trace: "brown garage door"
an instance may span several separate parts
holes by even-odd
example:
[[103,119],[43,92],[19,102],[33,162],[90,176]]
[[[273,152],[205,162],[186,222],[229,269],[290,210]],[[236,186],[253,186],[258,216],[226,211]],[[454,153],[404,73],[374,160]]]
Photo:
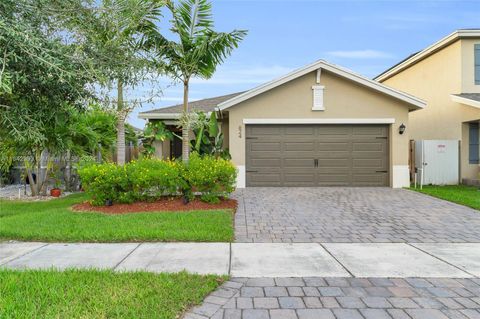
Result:
[[389,182],[388,137],[388,126],[384,125],[246,125],[246,176],[247,186],[388,186]]

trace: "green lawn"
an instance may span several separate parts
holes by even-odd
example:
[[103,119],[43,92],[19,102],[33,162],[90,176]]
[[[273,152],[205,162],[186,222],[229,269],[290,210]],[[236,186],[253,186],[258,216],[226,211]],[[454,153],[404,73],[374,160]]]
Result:
[[455,185],[453,186],[424,186],[422,190],[411,188],[413,190],[456,203],[470,207],[475,209],[480,210],[480,192],[478,187],[467,186],[461,185]]
[[20,240],[43,241],[80,242],[125,242],[154,241],[187,241],[230,242],[233,236],[232,210],[198,211],[171,213],[139,213],[119,215],[108,215],[100,213],[84,212],[86,213],[73,212],[69,209],[71,205],[87,200],[84,194],[76,194],[60,199],[38,202],[0,201],[0,239],[13,239]]
[[130,273],[121,273],[110,271],[87,270],[47,271],[31,270],[27,271],[9,270],[0,270],[0,318],[149,318],[174,319],[191,306],[201,303],[202,299],[225,279],[224,277],[194,275],[185,273],[171,274],[157,274],[140,272]]

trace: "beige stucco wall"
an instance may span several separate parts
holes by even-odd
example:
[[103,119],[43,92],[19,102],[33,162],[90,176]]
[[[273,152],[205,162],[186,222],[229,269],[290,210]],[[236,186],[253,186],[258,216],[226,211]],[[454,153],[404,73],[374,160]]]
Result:
[[[168,139],[162,142],[160,141],[156,141],[152,144],[155,148],[155,157],[163,159],[167,159],[170,158],[170,151],[171,147],[170,142],[172,142]],[[224,140],[223,147],[228,149],[229,145],[229,127],[228,118],[222,118],[218,120],[221,132],[224,134]],[[194,134],[191,130],[189,134],[191,140],[194,138]]]
[[[396,122],[391,126],[390,139],[390,173],[395,165],[408,166],[408,145],[409,141],[408,130],[408,107],[405,103],[373,90],[359,85],[351,81],[322,70],[320,85],[325,86],[324,97],[325,111],[312,111],[313,95],[312,86],[316,84],[316,72],[310,73],[250,99],[236,105],[228,109],[229,117],[229,127],[230,151],[235,164],[241,166],[245,165],[245,130],[244,119],[272,119],[319,118],[327,119],[331,118],[340,119],[365,118],[394,118]],[[398,128],[403,122],[407,127],[407,132],[401,136],[398,132]]]
[[468,163],[468,144],[465,140],[465,128],[464,121],[480,120],[480,109],[454,102],[451,99],[450,94],[480,92],[473,84],[473,46],[474,40],[459,40],[394,76],[384,81],[383,83],[418,97],[426,101],[428,106],[424,109],[409,114],[410,136],[413,140],[432,139],[453,139],[461,141],[461,158],[460,163],[461,178],[475,178],[478,173],[478,165],[472,165]]
[[229,148],[229,123],[228,118],[223,118],[220,123],[221,127],[221,132],[223,133],[224,137],[223,147],[224,149]]
[[462,77],[462,92],[467,93],[480,93],[480,85],[475,85],[474,70],[474,44],[480,44],[480,39],[461,39],[461,45]]
[[154,148],[155,146],[155,151],[154,156],[161,159],[168,159],[170,155],[170,140],[166,140],[164,141],[154,141],[153,144]]

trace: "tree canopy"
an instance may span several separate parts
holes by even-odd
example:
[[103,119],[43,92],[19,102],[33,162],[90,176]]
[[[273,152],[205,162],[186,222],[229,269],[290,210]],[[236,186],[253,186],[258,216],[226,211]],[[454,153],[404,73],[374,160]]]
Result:
[[62,122],[62,118],[68,117],[70,107],[83,108],[83,102],[90,97],[91,93],[86,86],[90,79],[83,71],[85,67],[77,53],[75,45],[65,43],[58,32],[51,32],[53,20],[44,16],[38,8],[42,6],[42,1],[29,0],[5,0],[0,3],[0,69],[0,131],[2,136],[14,139],[18,146],[24,146],[25,149],[42,148],[58,149],[63,147],[63,140],[57,135],[62,128],[57,124]]

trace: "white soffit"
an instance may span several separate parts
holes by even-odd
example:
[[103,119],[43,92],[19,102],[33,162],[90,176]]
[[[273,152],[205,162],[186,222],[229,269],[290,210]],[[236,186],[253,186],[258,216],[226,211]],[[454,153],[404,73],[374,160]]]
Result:
[[450,95],[452,101],[466,105],[478,108],[480,108],[480,101],[478,101],[470,99],[463,97],[458,96],[451,94],[453,95]]

